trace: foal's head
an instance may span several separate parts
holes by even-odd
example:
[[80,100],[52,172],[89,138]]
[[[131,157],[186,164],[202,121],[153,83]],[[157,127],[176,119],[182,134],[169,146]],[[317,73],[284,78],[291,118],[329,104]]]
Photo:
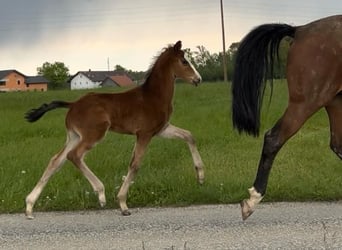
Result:
[[176,42],[174,45],[169,47],[164,51],[163,56],[165,56],[165,60],[169,61],[170,68],[175,78],[183,79],[184,80],[197,86],[201,81],[202,80],[200,75],[191,63],[185,56],[185,52],[181,49],[182,45],[181,41]]

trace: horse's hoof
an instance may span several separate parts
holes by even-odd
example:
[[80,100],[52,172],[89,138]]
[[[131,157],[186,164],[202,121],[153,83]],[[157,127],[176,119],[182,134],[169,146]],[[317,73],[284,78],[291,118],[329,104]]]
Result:
[[204,176],[204,172],[203,171],[199,171],[198,168],[196,168],[197,172],[197,180],[200,185],[202,185],[203,184],[205,179]]
[[98,197],[100,206],[103,207],[106,205],[106,200],[104,192],[102,191],[103,192],[98,192]]
[[121,212],[123,216],[129,216],[132,214],[127,210],[125,210]]
[[26,213],[26,219],[30,220],[34,219],[34,215],[33,217],[32,213]]
[[27,204],[26,208],[25,213],[26,218],[30,220],[34,219],[33,212],[33,208],[32,210],[33,206],[31,204]]
[[243,221],[244,221],[255,211],[248,205],[247,200],[244,200],[240,202],[242,217]]

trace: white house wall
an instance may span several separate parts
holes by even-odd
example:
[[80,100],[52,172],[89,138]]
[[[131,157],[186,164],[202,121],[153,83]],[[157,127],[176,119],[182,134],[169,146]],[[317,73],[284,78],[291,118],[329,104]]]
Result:
[[99,88],[100,86],[100,82],[94,82],[84,75],[80,73],[79,73],[71,80],[70,85],[71,90],[80,89],[86,89]]

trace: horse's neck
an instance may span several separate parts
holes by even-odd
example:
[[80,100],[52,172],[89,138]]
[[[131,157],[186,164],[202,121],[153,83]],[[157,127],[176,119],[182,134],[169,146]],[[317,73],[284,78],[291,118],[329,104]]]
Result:
[[160,73],[156,72],[156,73],[152,72],[148,80],[145,84],[145,94],[151,96],[155,97],[161,105],[166,104],[168,105],[172,103],[172,101],[174,93],[174,85],[175,79],[172,75],[171,73]]

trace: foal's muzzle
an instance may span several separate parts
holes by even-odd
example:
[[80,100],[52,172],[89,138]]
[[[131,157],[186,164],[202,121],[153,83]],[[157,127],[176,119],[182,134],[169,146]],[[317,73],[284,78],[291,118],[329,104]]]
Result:
[[202,79],[200,78],[202,77],[195,77],[192,79],[192,83],[196,86],[200,83]]

